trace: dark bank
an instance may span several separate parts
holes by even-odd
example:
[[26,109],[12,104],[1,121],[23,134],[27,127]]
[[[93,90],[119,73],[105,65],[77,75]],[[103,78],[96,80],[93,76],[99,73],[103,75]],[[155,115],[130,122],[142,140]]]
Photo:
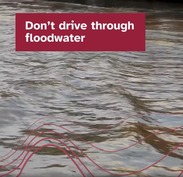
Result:
[[122,7],[131,6],[133,7],[138,6],[136,7],[142,6],[151,7],[159,5],[168,5],[170,6],[178,3],[180,4],[183,2],[180,0],[140,0],[136,1],[132,0],[47,0],[47,1],[64,2],[80,4],[89,5],[95,5],[105,7],[117,7],[124,6]]

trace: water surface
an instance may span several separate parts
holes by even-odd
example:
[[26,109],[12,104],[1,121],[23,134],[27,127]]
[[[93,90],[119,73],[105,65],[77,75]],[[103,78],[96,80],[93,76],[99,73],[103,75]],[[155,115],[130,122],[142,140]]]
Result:
[[[84,4],[38,1],[20,1],[16,0],[10,1],[0,0],[0,157],[0,177],[7,173],[21,162],[26,152],[13,163],[10,162],[16,158],[29,143],[34,136],[42,131],[45,132],[32,142],[33,144],[44,137],[56,138],[65,143],[68,147],[51,138],[41,142],[35,146],[40,147],[45,144],[55,144],[69,151],[68,146],[79,156],[82,161],[95,176],[112,176],[100,169],[83,155],[66,137],[73,141],[87,156],[94,160],[97,164],[113,173],[121,174],[125,176],[150,166],[164,156],[168,155],[158,163],[147,169],[131,176],[163,177],[172,176],[178,176],[183,168],[183,133],[182,129],[183,123],[183,22],[182,6],[176,4],[171,5],[159,3],[152,6],[142,2],[136,7],[130,3],[111,5],[100,4],[90,5],[93,3]],[[139,53],[135,52],[101,53],[59,52],[15,52],[14,20],[16,12],[147,12],[146,52]],[[28,162],[23,170],[21,176],[31,177],[36,176],[82,176],[79,171],[66,154],[53,147],[46,147],[40,151],[36,152]],[[42,126],[40,130],[32,132],[27,128],[39,118],[43,118],[31,127],[31,130],[45,123],[50,123],[64,126],[61,128],[51,125]],[[92,147],[91,144],[101,149],[110,150],[122,149],[121,151],[108,153]],[[20,146],[23,141],[17,142],[23,134],[25,138],[30,135],[24,146]],[[10,157],[5,155],[12,149],[19,150]],[[86,176],[92,175],[77,161]],[[17,170],[8,175],[17,176],[22,166]],[[61,136],[51,131],[60,132]]]

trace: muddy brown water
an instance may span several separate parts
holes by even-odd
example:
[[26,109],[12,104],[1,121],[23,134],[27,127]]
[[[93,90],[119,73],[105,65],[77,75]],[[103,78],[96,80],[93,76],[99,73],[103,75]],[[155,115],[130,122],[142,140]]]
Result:
[[[33,144],[42,138],[47,137],[51,138],[40,142],[35,148],[47,144],[55,144],[69,151],[66,147],[53,139],[56,138],[63,142],[74,151],[95,176],[111,176],[90,161],[72,144],[63,137],[66,137],[73,141],[87,156],[94,160],[97,164],[113,173],[118,173],[126,176],[151,165],[166,155],[160,162],[145,170],[132,176],[163,177],[179,175],[183,169],[183,131],[181,127],[183,123],[183,16],[181,4],[164,4],[160,3],[150,4],[141,2],[139,6],[131,3],[112,5],[90,3],[78,4],[65,2],[27,1],[10,0],[8,1],[0,0],[0,177],[9,172],[21,162],[27,151],[18,158],[22,151],[28,144],[34,136],[41,131],[45,132],[32,141]],[[15,52],[14,15],[18,12],[146,12],[147,16],[146,27],[146,52],[91,53],[69,52]],[[79,171],[66,154],[53,147],[46,147],[33,155],[24,168],[21,176],[31,177],[36,176],[82,176]],[[34,125],[32,129],[40,126],[44,123],[51,123],[64,126],[61,128],[51,125],[44,125],[41,130],[32,132],[26,128],[40,118],[44,118]],[[102,149],[109,150],[124,149],[114,153],[105,152],[91,146],[91,144]],[[87,176],[92,176],[77,160],[76,162]],[[17,176],[23,166],[20,166],[17,170],[6,176]],[[13,148],[18,151],[10,157],[5,155]],[[29,137],[24,146],[19,146],[28,135]],[[60,136],[50,131],[51,129],[65,136]],[[22,141],[16,142],[23,135]],[[11,163],[16,158],[15,162]]]

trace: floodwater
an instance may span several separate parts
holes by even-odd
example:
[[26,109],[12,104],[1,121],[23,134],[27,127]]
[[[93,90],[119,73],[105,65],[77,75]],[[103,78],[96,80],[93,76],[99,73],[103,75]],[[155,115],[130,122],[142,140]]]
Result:
[[[83,5],[72,2],[59,3],[42,1],[0,0],[0,176],[16,176],[20,175],[26,177],[41,176],[48,177],[52,175],[65,177],[76,176],[118,176],[151,177],[155,176],[162,177],[169,177],[180,176],[183,169],[183,39],[183,14],[181,4],[147,3],[127,3],[105,4],[103,0],[99,5],[94,1],[86,1]],[[119,52],[114,53],[106,52],[102,53],[86,52],[15,52],[15,15],[18,12],[147,12],[146,33],[146,52]]]

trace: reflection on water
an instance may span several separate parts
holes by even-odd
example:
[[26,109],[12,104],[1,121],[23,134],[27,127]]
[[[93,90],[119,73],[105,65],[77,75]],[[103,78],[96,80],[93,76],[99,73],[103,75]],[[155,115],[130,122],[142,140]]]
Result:
[[[10,171],[18,166],[17,170],[8,175],[15,176],[23,169],[21,176],[31,177],[36,176],[83,176],[72,160],[76,162],[86,176],[116,176],[117,173],[126,176],[133,174],[132,176],[146,176],[150,177],[157,176],[177,176],[181,173],[183,161],[183,82],[183,27],[182,10],[180,6],[155,3],[153,7],[148,3],[139,3],[137,8],[131,2],[127,3],[116,1],[97,1],[76,1],[84,5],[77,4],[73,1],[71,3],[44,1],[17,1],[6,1],[0,0],[0,35],[0,144],[0,176],[7,176]],[[19,53],[14,51],[14,13],[19,12],[128,12],[147,11],[146,52],[142,53],[132,52],[110,53],[50,52],[35,52]],[[24,164],[29,157],[30,159],[23,170]],[[152,167],[144,170],[147,166]],[[23,138],[18,140],[23,134]],[[35,122],[30,128],[29,126]],[[42,146],[46,146],[39,150]]]

